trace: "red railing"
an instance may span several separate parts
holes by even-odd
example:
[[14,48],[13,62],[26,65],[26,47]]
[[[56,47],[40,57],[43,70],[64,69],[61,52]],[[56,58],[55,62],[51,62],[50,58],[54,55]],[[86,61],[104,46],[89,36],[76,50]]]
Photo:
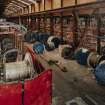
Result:
[[28,80],[24,81],[24,92],[22,92],[22,84],[21,82],[17,83],[5,84],[0,84],[0,105],[51,105],[52,91],[52,70],[45,70],[44,72],[38,75],[38,76],[31,80]]

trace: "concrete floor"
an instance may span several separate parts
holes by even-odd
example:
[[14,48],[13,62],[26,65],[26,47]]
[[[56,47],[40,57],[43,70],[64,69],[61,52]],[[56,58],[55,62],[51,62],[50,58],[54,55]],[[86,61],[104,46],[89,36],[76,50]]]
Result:
[[[52,52],[46,52],[42,55],[38,56],[38,58],[46,68],[52,68],[53,74],[53,86],[52,91],[53,89],[53,94],[52,105],[77,105],[77,104],[74,103],[70,104],[69,103],[68,101],[70,101],[79,97],[79,100],[81,97],[82,101],[78,105],[105,105],[105,86],[103,86],[99,85],[95,79],[94,75],[92,73],[90,68],[84,67],[77,64],[75,60],[64,60],[64,59],[60,57],[59,52],[60,51],[56,50]],[[47,61],[51,60],[57,60],[59,61],[57,65],[51,65],[49,66],[47,62]],[[66,67],[67,71],[65,72],[64,73],[61,69],[64,67]]]

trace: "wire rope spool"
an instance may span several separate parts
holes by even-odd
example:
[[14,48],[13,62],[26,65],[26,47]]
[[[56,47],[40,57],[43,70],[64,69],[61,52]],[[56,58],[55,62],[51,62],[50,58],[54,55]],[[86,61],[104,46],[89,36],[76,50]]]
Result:
[[31,58],[32,56],[31,62],[33,63],[34,71],[34,75],[37,74],[35,75],[39,74],[45,70],[45,69],[40,62],[36,59],[35,54],[31,48],[27,48],[27,52],[31,55],[29,55],[30,57],[28,58]]
[[49,37],[49,34],[47,33],[39,33],[39,41],[43,43],[46,43]]
[[20,62],[15,62],[9,63],[5,63],[4,68],[4,81],[8,82],[17,81],[25,79],[32,77],[31,76],[32,71],[30,66],[29,65],[28,66],[26,62],[22,61]]
[[105,46],[102,46],[101,49],[101,54],[104,55],[105,55]]
[[36,71],[34,69],[34,62],[32,56],[30,52],[26,52],[24,59],[24,60],[29,67],[30,67],[32,71]]
[[65,59],[69,59],[73,58],[74,52],[74,48],[73,50],[72,46],[66,46],[62,49],[61,54],[61,56]]
[[34,32],[29,32],[24,35],[24,39],[26,42],[33,43],[36,41],[39,41],[39,35],[38,31],[32,31]]
[[35,64],[34,65],[34,69],[36,70],[37,74],[39,74],[45,70],[45,69],[41,63],[40,61],[36,60]]
[[96,80],[100,83],[104,85],[105,85],[105,60],[101,62],[100,63],[96,68],[94,72],[95,74]]
[[24,35],[24,39],[25,41],[30,43],[31,39],[31,33],[27,32],[29,33],[27,33]]
[[50,47],[58,48],[60,44],[61,41],[59,37],[55,36],[50,36],[47,41],[47,43],[48,43]]
[[45,48],[47,51],[51,51],[55,49],[54,44],[52,43],[54,45],[49,45],[48,43],[45,44]]
[[60,56],[62,56],[61,53],[62,55],[62,51],[65,47],[69,47],[69,45],[67,44],[60,44],[59,47],[59,52]]
[[93,68],[94,69],[98,66],[101,61],[105,60],[105,55],[99,55],[99,54],[95,52],[91,52],[93,53],[90,53],[87,60],[88,64],[88,66]]
[[35,31],[31,33],[31,41],[32,43],[36,41],[39,41],[39,35],[38,31]]
[[36,42],[33,46],[33,51],[37,54],[42,54],[43,53],[45,48],[44,44],[40,43],[41,42]]
[[54,44],[56,49],[57,48],[58,48],[60,44],[61,41],[59,37],[56,37],[51,40]]
[[75,58],[77,62],[81,65],[82,65],[86,66],[87,64],[87,60],[90,53],[90,51],[84,48],[82,48],[78,49],[75,53]]
[[27,47],[26,50],[27,53],[28,51],[31,55],[33,63],[35,63],[36,59],[36,56],[33,50],[32,49],[32,48]]

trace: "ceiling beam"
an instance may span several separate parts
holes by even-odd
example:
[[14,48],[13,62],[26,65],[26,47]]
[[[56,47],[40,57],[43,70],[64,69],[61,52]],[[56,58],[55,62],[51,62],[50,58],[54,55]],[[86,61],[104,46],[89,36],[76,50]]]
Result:
[[14,3],[12,4],[17,5],[23,7],[23,8],[27,6],[28,5],[25,5],[19,2],[15,1],[11,1],[11,3]]
[[19,8],[21,9],[24,8],[20,6],[13,3],[11,3],[7,6],[11,5]]
[[25,7],[28,5],[20,1],[16,0],[15,0],[10,1],[19,5],[21,5]]
[[31,4],[27,3],[27,1],[19,0],[15,0],[18,1],[28,6]]

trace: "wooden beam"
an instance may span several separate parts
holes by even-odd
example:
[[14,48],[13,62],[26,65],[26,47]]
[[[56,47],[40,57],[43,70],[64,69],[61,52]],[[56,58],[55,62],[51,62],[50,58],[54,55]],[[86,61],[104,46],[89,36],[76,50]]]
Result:
[[[72,10],[77,9],[77,10],[81,10],[85,9],[86,10],[90,9],[103,8],[105,7],[105,0],[100,1],[94,2],[83,4],[79,4],[78,6],[78,4],[74,6],[65,7],[56,9],[50,10],[39,12],[35,13],[37,12],[29,14],[30,15],[35,15],[46,14],[50,13],[48,14],[57,13],[66,12],[67,11],[72,12]],[[26,15],[22,14],[24,15],[22,16],[28,16]]]

